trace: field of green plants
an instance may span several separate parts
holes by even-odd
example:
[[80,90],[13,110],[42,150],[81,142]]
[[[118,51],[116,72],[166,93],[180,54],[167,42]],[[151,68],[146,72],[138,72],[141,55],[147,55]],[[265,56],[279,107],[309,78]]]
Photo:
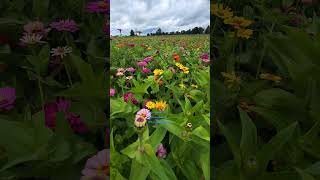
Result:
[[111,122],[110,148],[111,156],[111,165],[110,178],[115,179],[146,180],[144,179],[163,180],[187,179],[191,180],[200,179],[210,180],[210,164],[209,160],[210,150],[210,81],[209,66],[210,62],[209,55],[209,35],[187,35],[185,36],[164,36],[142,37],[114,37],[111,41],[111,84],[110,88]]
[[108,137],[106,132],[107,124],[105,111],[107,102],[108,88],[107,76],[105,70],[106,58],[109,54],[109,29],[108,25],[109,13],[109,1],[66,0],[62,1],[44,0],[1,0],[0,5],[0,180],[16,179],[23,180],[29,179],[36,180],[79,180],[94,179],[105,180],[109,175],[109,162]]
[[220,180],[250,179],[263,180],[314,180],[320,178],[320,92],[320,50],[320,36],[319,1],[311,0],[256,1],[246,0],[228,0],[211,3],[211,34],[212,74],[211,79],[212,91],[214,100],[212,104],[214,113],[211,133],[213,144],[213,153],[211,159],[211,170],[213,179]]

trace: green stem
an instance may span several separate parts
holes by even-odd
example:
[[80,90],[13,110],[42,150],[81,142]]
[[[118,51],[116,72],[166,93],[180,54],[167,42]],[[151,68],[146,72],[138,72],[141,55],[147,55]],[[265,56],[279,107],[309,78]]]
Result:
[[41,105],[43,113],[44,113],[44,96],[42,86],[40,80],[40,78],[38,78],[38,84],[40,93]]
[[68,79],[71,87],[73,85],[72,81],[71,76],[67,67],[66,63],[64,63],[65,68],[67,76],[68,76]]
[[139,150],[142,151],[143,151],[144,147],[143,149],[143,133],[141,132],[139,132],[138,137],[139,135],[138,139],[139,137]]

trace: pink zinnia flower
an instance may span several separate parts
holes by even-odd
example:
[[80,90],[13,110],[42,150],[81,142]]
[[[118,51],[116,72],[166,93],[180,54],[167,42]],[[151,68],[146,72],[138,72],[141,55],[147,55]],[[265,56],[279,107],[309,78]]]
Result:
[[2,87],[4,88],[0,88],[0,110],[3,109],[8,110],[12,110],[10,109],[14,108],[14,103],[16,99],[16,93],[15,88],[9,87]]
[[103,1],[89,2],[86,6],[86,11],[90,13],[98,13],[107,14],[109,12],[110,6],[109,2],[105,0],[101,0]]
[[127,104],[130,97],[132,103],[136,105],[138,102],[136,98],[135,98],[133,93],[129,92],[127,93],[125,93],[124,96],[124,100]]
[[28,34],[38,34],[42,36],[47,36],[47,35],[50,30],[50,28],[45,28],[42,22],[38,21],[33,21],[35,22],[30,22],[25,25],[24,26],[24,31]]
[[72,52],[72,48],[67,46],[63,47],[52,48],[50,52],[51,52],[52,55],[51,56],[61,57],[60,58],[62,59],[66,56]]
[[61,20],[56,22],[52,22],[50,25],[50,27],[59,31],[75,32],[79,30],[79,28],[77,24],[74,20],[70,20],[68,19],[66,20]]
[[146,74],[151,73],[151,70],[147,68],[143,68],[142,71],[145,75]]
[[53,129],[55,128],[56,124],[56,114],[59,112],[63,112],[65,113],[65,117],[71,126],[72,129],[77,133],[84,133],[88,131],[87,126],[81,121],[80,116],[75,114],[71,112],[69,112],[70,104],[71,106],[71,102],[70,100],[66,100],[62,98],[56,98],[58,99],[54,102],[48,103],[45,105],[45,123],[48,128]]
[[124,68],[118,68],[117,71],[116,76],[123,76],[126,71]]
[[164,146],[162,145],[164,144],[159,144],[157,148],[156,154],[158,158],[165,158],[167,154],[167,152]]
[[134,43],[130,43],[129,45],[128,43],[128,46],[133,47],[135,47],[135,44]]
[[30,34],[26,33],[20,38],[21,44],[22,45],[31,45],[39,43],[47,43],[44,41],[42,41],[43,36],[39,34]]
[[209,55],[206,53],[204,53],[200,55],[200,58],[203,59],[209,59]]
[[145,59],[144,57],[144,62],[148,62],[147,63],[151,61],[152,61],[152,57],[146,57]]
[[150,119],[151,118],[151,114],[150,110],[144,108],[144,109],[139,110],[136,114],[136,119],[139,115],[139,117],[147,118],[145,119]]
[[109,180],[110,172],[110,150],[108,149],[104,149],[86,161],[85,167],[82,171],[82,175],[83,175],[80,180]]
[[147,64],[147,62],[145,61],[139,61],[138,63],[137,61],[137,66],[142,67],[146,66]]
[[132,67],[128,67],[130,68],[126,68],[126,71],[133,73],[135,72],[135,69]]
[[202,59],[203,62],[208,63],[210,62],[210,59]]
[[110,96],[112,96],[112,98],[115,94],[116,93],[115,89],[111,88],[110,89]]

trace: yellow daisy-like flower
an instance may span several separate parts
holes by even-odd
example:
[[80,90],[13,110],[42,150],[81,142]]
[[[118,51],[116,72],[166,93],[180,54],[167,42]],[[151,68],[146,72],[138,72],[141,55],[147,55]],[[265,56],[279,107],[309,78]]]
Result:
[[253,21],[249,20],[246,19],[242,17],[234,16],[234,17],[226,19],[224,21],[225,24],[231,25],[235,28],[238,29],[242,28],[246,28],[247,27],[253,23]]
[[164,71],[160,69],[155,69],[153,72],[155,76],[157,76],[162,75]]
[[225,9],[222,4],[213,4],[211,10],[211,14],[212,14],[223,19],[231,18],[233,15],[233,13],[229,7],[225,7]]
[[180,67],[178,68],[184,72],[182,73],[188,74],[189,72],[189,68],[184,66],[180,63],[179,63],[174,64],[178,67]]
[[155,104],[155,108],[160,111],[164,111],[167,106],[167,103],[165,101],[161,100],[162,101],[156,101]]
[[156,104],[154,102],[150,101],[148,101],[145,106],[149,109],[154,109]]
[[261,75],[260,73],[260,78],[263,79],[273,81],[277,83],[278,83],[283,79],[281,77],[268,73],[262,73]]
[[180,68],[184,66],[180,63],[175,63],[176,66]]
[[249,39],[252,35],[253,34],[253,30],[249,29],[238,29],[237,33],[237,37]]

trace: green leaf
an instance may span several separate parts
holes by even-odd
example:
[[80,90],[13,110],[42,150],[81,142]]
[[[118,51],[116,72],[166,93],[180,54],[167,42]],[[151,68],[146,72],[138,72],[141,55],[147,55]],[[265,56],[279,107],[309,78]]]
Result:
[[313,177],[309,174],[298,168],[295,168],[296,170],[300,175],[302,179],[303,180],[315,180],[314,177]]
[[239,109],[242,127],[242,133],[240,145],[241,152],[243,156],[243,157],[248,158],[251,154],[251,156],[255,154],[256,153],[257,141],[257,130],[255,125],[252,121],[250,117],[248,116],[246,112],[244,112],[240,107]]
[[162,167],[151,146],[152,145],[146,144],[144,146],[145,151],[144,156],[145,160],[148,162],[150,167],[151,167],[151,171],[155,173],[161,180],[169,180],[169,179],[166,174]]
[[39,18],[42,17],[46,17],[48,12],[49,4],[50,0],[33,0],[33,6],[32,10],[34,15]]
[[210,134],[204,127],[200,126],[198,127],[195,129],[194,129],[192,133],[197,136],[201,138],[202,139],[207,140],[205,141],[210,141]]
[[147,142],[152,146],[153,150],[156,150],[157,147],[161,142],[165,136],[167,131],[166,129],[162,127],[158,127],[152,134],[148,140]]

